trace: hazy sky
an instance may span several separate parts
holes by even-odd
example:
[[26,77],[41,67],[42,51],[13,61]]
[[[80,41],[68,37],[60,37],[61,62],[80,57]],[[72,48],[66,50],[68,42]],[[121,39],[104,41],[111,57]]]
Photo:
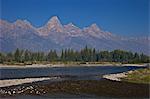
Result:
[[50,17],[54,16],[58,16],[62,23],[62,24],[66,24],[70,22],[72,22],[79,27],[84,28],[82,27],[88,26],[93,23],[95,23],[103,29],[112,32],[112,33],[127,36],[147,36],[149,31],[148,30],[148,20],[149,0],[0,0],[1,5],[0,6],[1,18],[7,20],[11,22],[15,21],[17,19],[26,19],[32,23],[33,25],[38,27],[43,25],[48,21]]

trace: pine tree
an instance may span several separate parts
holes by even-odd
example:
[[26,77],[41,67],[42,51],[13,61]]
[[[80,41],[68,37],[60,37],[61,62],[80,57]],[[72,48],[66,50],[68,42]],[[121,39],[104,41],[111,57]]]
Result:
[[24,61],[31,61],[31,56],[29,51],[27,49],[24,54]]
[[17,48],[14,54],[14,58],[16,62],[21,62],[21,59],[20,50]]
[[61,55],[61,56],[60,60],[63,61],[64,61],[64,56],[65,58],[64,51],[62,48]]
[[10,53],[7,53],[6,60],[6,61],[11,62],[13,61],[13,55],[10,51]]
[[0,63],[4,63],[6,60],[5,55],[2,53],[0,53]]
[[58,56],[55,49],[54,51],[52,50],[51,49],[47,56],[47,60],[51,62],[57,61],[58,60]]

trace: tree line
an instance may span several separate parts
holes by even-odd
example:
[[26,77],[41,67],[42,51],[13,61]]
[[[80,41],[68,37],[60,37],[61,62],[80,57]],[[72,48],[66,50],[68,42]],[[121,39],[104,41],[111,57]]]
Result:
[[76,51],[72,49],[61,49],[63,50],[59,53],[55,50],[51,50],[48,52],[34,52],[27,50],[22,50],[17,48],[14,52],[4,53],[0,52],[0,63],[9,62],[15,62],[19,63],[30,62],[44,62],[42,61],[51,62],[113,62],[130,63],[149,63],[150,59],[150,57],[146,55],[137,53],[135,53],[128,51],[121,50],[105,51],[101,51],[97,50],[94,48],[88,48],[86,45],[86,47],[80,50],[81,51]]

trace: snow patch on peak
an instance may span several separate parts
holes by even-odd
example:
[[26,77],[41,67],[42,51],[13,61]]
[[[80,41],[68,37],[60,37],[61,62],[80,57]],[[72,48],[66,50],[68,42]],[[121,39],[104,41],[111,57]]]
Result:
[[68,23],[70,24],[64,25],[65,28],[72,28],[81,29],[72,23]]
[[76,27],[72,22],[66,25],[64,26],[69,26]]

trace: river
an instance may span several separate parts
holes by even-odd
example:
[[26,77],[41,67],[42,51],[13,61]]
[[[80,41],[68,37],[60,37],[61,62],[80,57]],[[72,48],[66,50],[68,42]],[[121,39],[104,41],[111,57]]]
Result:
[[[34,77],[38,78],[42,77],[46,77],[59,76],[64,78],[62,79],[60,80],[55,80],[55,82],[59,81],[59,82],[62,80],[62,81],[67,80],[75,81],[82,80],[92,80],[96,81],[97,80],[101,80],[102,75],[114,73],[127,72],[125,71],[133,70],[141,68],[145,68],[144,67],[128,66],[122,66],[124,67],[118,66],[87,66],[89,67],[84,66],[80,67],[79,66],[75,66],[73,67],[56,67],[32,68],[1,68],[0,71],[0,78],[1,80],[12,79],[32,78]],[[75,95],[77,94],[61,93],[56,93],[54,94],[53,94],[48,95],[47,93],[45,97],[45,95],[41,96],[37,95],[17,95],[12,97],[10,96],[4,97],[2,98],[17,99],[15,98],[20,99],[18,98],[24,99],[28,98],[28,99],[32,98],[31,99],[37,98],[35,99],[47,99],[52,97],[55,98],[75,98],[104,98],[103,96],[98,96],[100,97],[89,95],[85,95],[81,93],[82,94]],[[45,81],[39,83],[48,83],[51,81],[49,80],[50,81]],[[31,83],[30,85],[32,85]],[[106,98],[108,97],[104,97]]]

